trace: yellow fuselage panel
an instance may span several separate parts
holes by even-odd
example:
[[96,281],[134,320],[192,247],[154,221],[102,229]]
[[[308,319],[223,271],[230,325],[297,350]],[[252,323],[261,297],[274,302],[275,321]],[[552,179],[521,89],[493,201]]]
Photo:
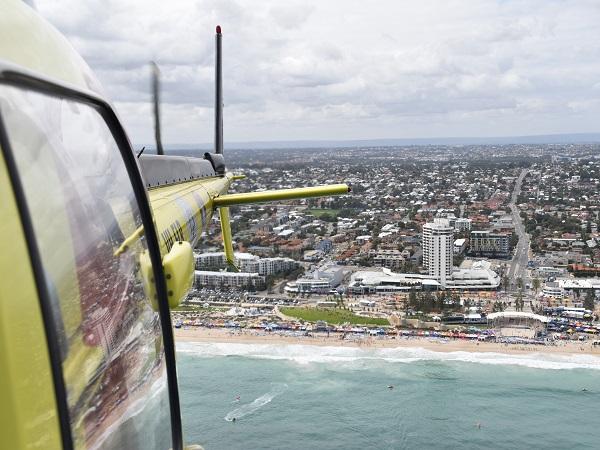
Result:
[[0,285],[0,397],[2,401],[0,408],[0,447],[8,449],[47,449],[60,447],[60,434],[50,362],[42,316],[28,249],[12,189],[0,148],[0,244],[0,270],[6,275]]
[[227,192],[232,179],[227,175],[223,177],[215,177],[151,189],[148,193],[153,212],[162,256],[166,255],[175,241],[187,241],[191,243],[192,247],[196,244],[202,232],[210,221],[213,213],[213,198]]

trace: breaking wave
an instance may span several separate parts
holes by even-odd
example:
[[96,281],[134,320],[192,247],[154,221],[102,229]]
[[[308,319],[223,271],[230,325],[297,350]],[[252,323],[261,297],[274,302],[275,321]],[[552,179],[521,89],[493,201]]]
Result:
[[327,346],[275,344],[207,343],[179,342],[176,351],[203,357],[230,356],[283,360],[289,360],[299,364],[326,363],[342,363],[365,362],[370,360],[403,363],[408,363],[420,361],[455,361],[484,364],[501,365],[515,365],[541,369],[585,369],[600,370],[600,357],[589,355],[571,355],[551,353],[534,352],[526,354],[513,354],[493,352],[471,352],[461,351],[439,352],[417,347],[406,347],[370,349],[358,348]]
[[224,418],[227,421],[231,421],[239,419],[253,413],[269,403],[277,396],[283,393],[288,387],[286,384],[280,384],[273,387],[269,392],[257,398],[252,402],[241,406],[229,412]]

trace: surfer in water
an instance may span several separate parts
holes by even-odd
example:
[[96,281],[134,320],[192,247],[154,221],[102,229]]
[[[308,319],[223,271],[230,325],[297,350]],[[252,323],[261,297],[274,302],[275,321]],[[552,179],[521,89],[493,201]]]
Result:
[[393,390],[394,389],[394,385],[388,385],[388,388],[389,390]]
[[237,395],[235,398],[233,403],[236,403],[240,401],[240,395]]
[[232,422],[236,422],[236,418],[234,416],[232,419]]

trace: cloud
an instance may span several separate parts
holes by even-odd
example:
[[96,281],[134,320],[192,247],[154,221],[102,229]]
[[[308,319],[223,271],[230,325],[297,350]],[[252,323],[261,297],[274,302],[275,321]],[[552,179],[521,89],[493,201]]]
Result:
[[304,1],[284,2],[274,0],[250,2],[226,0],[117,1],[36,0],[40,13],[66,34],[97,75],[119,110],[133,141],[140,145],[152,142],[148,60],[157,60],[162,72],[164,138],[168,144],[212,141],[214,25],[221,24],[224,32],[225,141],[246,140],[333,139],[521,134],[597,131],[600,100],[600,6],[592,0],[534,0],[527,2],[509,0],[381,1],[368,7],[359,0]]

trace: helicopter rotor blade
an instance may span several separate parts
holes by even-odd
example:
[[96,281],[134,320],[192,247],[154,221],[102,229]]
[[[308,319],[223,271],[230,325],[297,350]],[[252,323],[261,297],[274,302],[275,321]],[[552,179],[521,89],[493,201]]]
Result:
[[160,112],[160,71],[157,64],[153,61],[150,63],[152,72],[152,87],[153,105],[154,127],[157,155],[164,155],[164,152],[161,139]]

